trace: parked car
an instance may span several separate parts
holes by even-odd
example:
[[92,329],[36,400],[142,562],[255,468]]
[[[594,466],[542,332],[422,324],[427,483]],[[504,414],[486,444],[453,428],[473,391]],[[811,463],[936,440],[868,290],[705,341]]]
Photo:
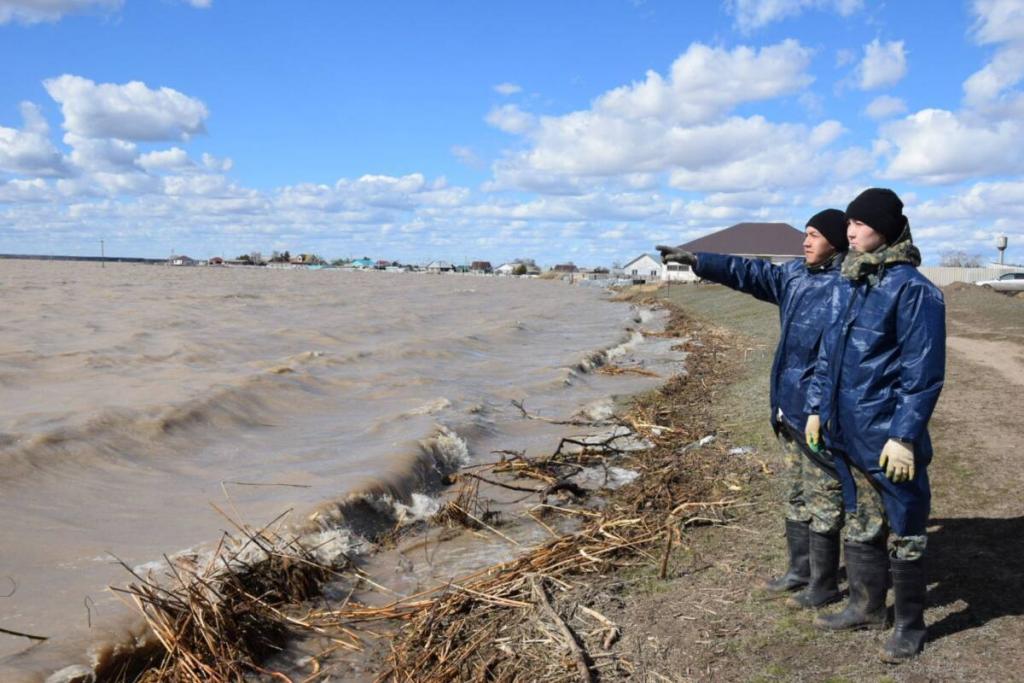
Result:
[[977,285],[998,291],[1011,292],[1015,292],[1024,291],[1024,272],[1010,272],[1004,274],[993,280],[985,280],[976,282]]

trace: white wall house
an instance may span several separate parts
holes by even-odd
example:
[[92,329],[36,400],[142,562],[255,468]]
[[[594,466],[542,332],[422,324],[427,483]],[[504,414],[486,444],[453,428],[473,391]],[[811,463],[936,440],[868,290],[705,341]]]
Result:
[[525,267],[525,276],[536,276],[540,274],[540,270],[531,260],[525,263],[517,261],[505,263],[494,269],[493,274],[502,276],[514,275],[519,267]]
[[647,282],[660,281],[663,277],[664,265],[661,263],[660,258],[645,253],[635,258],[624,265],[621,269],[622,277],[629,279],[639,280],[643,280]]
[[433,273],[448,272],[454,271],[455,267],[449,262],[442,260],[434,261],[427,265],[426,270]]
[[664,264],[662,275],[662,281],[681,282],[696,282],[700,279],[694,272],[691,266],[675,263]]

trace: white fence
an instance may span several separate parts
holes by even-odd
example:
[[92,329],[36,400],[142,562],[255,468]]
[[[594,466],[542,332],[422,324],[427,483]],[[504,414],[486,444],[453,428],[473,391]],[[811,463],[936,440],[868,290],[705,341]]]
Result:
[[1011,271],[1005,268],[973,268],[951,267],[920,267],[919,271],[937,286],[942,287],[958,281],[971,283],[983,280],[997,279],[1001,275]]

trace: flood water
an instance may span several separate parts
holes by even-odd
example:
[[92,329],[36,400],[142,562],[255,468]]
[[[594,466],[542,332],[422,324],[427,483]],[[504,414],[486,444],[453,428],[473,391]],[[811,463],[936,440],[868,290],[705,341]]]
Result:
[[[597,397],[652,386],[652,379],[585,375],[578,366],[595,352],[636,340],[637,311],[626,304],[610,302],[604,290],[556,282],[469,276],[238,268],[173,268],[157,266],[0,260],[0,517],[0,596],[0,627],[45,636],[88,624],[116,607],[107,586],[129,578],[114,557],[136,567],[216,539],[229,524],[211,503],[251,523],[265,522],[290,508],[296,516],[384,480],[400,482],[427,438],[444,428],[453,459],[481,459],[507,437],[529,448],[529,429],[509,401],[526,399],[534,411],[565,415]],[[0,634],[0,656],[24,649],[31,641]]]

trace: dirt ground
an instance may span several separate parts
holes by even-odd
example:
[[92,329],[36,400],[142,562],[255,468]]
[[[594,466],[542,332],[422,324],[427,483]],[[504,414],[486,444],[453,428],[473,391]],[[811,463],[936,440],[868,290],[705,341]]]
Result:
[[755,459],[765,465],[739,496],[749,505],[728,525],[689,530],[685,545],[673,554],[668,581],[659,580],[653,567],[610,581],[603,589],[601,612],[623,627],[622,649],[631,653],[636,670],[632,681],[963,681],[1020,680],[1024,669],[1024,579],[1024,470],[1020,465],[1024,410],[1024,300],[956,284],[946,290],[949,339],[946,384],[930,427],[936,455],[929,470],[933,492],[932,520],[929,529],[929,585],[927,619],[931,636],[923,656],[896,668],[880,663],[877,656],[888,632],[824,633],[812,627],[812,613],[789,610],[782,600],[768,599],[756,589],[761,580],[784,567],[783,523],[776,471],[781,463],[767,420],[768,369],[778,332],[777,309],[716,286],[674,286],[661,294],[691,314],[742,336],[739,379],[722,391],[712,409],[720,440],[754,451],[730,457]]

